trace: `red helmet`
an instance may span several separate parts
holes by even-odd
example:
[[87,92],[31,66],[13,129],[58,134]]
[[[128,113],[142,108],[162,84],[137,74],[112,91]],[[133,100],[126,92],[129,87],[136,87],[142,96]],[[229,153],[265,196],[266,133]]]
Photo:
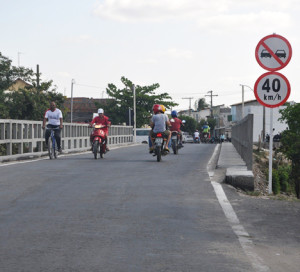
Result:
[[157,104],[154,104],[152,109],[155,114],[156,114],[160,111],[162,111],[161,105]]

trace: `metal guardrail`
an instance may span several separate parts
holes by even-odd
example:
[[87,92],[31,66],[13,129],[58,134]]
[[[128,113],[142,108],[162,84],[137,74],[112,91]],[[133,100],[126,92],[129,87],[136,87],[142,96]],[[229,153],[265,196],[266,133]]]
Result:
[[[5,154],[0,156],[0,161],[5,161],[14,158],[15,159],[26,156],[41,156],[46,153],[45,147],[44,132],[41,121],[12,120],[10,119],[0,119],[0,154]],[[88,124],[64,123],[64,126],[61,132],[62,149],[66,151],[82,151],[90,149],[90,134],[92,129],[88,127]],[[108,144],[110,145],[132,143],[133,139],[132,126],[116,126],[112,125],[109,129]]]
[[232,143],[236,149],[237,151],[245,162],[248,170],[252,170],[253,160],[252,156],[253,154],[253,114],[248,114],[247,116],[232,127]]

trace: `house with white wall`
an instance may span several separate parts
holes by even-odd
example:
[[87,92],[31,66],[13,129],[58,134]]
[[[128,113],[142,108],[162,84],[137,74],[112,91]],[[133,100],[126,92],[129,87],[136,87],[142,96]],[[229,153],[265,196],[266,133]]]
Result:
[[[264,107],[256,100],[253,100],[244,102],[244,106],[240,103],[235,104],[231,105],[232,122],[237,122],[243,119],[241,118],[249,114],[254,114],[253,135],[253,141],[258,142],[260,137],[262,137],[263,131],[263,126],[265,126],[265,135],[270,133],[270,112],[271,112],[270,108],[266,107],[264,113]],[[279,111],[286,108],[286,106],[281,106],[279,107],[273,108],[273,135],[280,133],[285,130],[287,126],[286,122],[282,122],[278,120],[281,116]],[[241,113],[243,109],[243,114]]]

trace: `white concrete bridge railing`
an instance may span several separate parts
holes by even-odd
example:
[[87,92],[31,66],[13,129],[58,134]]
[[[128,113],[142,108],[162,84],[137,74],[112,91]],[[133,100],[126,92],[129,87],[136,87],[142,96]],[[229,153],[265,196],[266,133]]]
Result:
[[[41,156],[47,153],[45,149],[44,132],[41,121],[12,120],[8,119],[0,119],[0,162],[24,157],[37,156]],[[65,123],[61,133],[62,149],[68,152],[79,151],[84,151],[90,149],[90,136],[91,128],[88,128],[88,124]],[[109,135],[108,139],[109,145],[132,143],[133,139],[132,126],[116,126],[112,125],[109,129]]]

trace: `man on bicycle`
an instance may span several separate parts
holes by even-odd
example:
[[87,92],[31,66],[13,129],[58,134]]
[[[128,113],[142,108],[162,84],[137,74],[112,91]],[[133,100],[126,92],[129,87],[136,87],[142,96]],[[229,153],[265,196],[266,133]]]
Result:
[[47,128],[48,128],[45,133],[45,137],[46,147],[48,146],[48,141],[51,134],[50,128],[51,130],[51,128],[55,129],[54,134],[58,149],[58,152],[62,153],[61,144],[61,138],[60,134],[63,127],[63,119],[61,110],[57,109],[54,101],[53,100],[50,104],[50,109],[48,109],[45,113],[42,128],[45,129],[46,120],[47,122],[48,120]]

